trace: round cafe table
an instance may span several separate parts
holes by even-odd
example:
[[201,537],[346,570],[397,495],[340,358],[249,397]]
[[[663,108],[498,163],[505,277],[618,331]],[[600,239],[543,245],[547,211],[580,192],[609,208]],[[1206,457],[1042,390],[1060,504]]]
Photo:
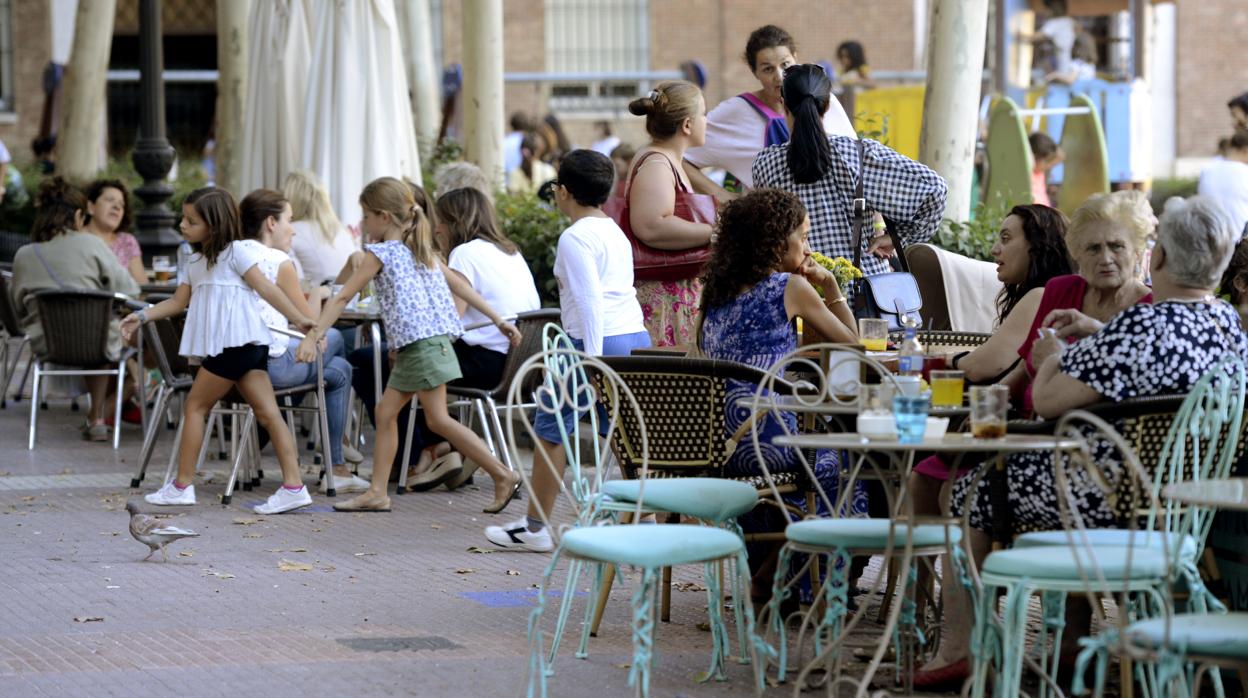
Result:
[[[975,452],[988,456],[978,468],[994,461],[1000,463],[1011,453],[1034,451],[1072,450],[1079,447],[1080,441],[1049,435],[1010,434],[998,439],[976,439],[968,433],[948,434],[939,439],[928,439],[915,443],[903,443],[894,438],[885,440],[868,438],[857,433],[797,434],[778,436],[772,440],[773,445],[803,449],[832,449],[855,454],[848,477],[843,482],[854,482],[870,455],[885,456],[899,476],[900,488],[903,493],[917,451],[948,454],[954,456]],[[913,515],[909,507],[895,507],[891,518],[894,523],[907,525],[907,532],[919,525],[965,526],[964,517],[953,517],[949,497],[941,494],[941,516],[927,516]],[[862,677],[854,681],[863,687],[869,685],[898,626],[903,604],[886,602],[888,613],[873,660]],[[909,570],[914,554],[912,540],[894,550],[893,560],[888,563],[898,570]],[[907,656],[906,666],[912,666],[913,640],[907,639],[900,651]],[[973,583],[979,585],[978,574],[967,550],[968,572]],[[951,476],[955,476],[961,458],[949,458]],[[945,535],[945,550],[952,555],[954,546],[951,536]],[[819,666],[825,659],[817,655],[808,667]]]

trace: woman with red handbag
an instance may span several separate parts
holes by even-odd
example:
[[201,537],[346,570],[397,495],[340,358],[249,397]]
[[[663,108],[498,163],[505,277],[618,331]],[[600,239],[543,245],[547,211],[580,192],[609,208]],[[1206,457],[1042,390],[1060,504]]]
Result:
[[647,95],[629,103],[630,113],[646,116],[646,128],[652,140],[635,155],[625,197],[609,201],[606,209],[632,242],[635,284],[647,329],[655,346],[692,345],[701,287],[697,277],[708,256],[715,215],[715,201],[711,196],[694,194],[687,177],[679,167],[687,148],[704,143],[706,128],[705,101],[698,87],[686,81],[664,81]]

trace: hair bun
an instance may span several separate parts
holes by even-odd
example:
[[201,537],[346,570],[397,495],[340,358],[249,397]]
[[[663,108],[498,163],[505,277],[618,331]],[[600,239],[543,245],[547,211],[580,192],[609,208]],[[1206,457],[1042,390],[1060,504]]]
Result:
[[70,192],[75,191],[75,187],[67,182],[60,176],[55,176],[43,181],[39,188],[36,199],[35,206],[40,207],[49,204],[64,201]]
[[648,96],[635,99],[628,104],[628,109],[631,114],[638,116],[647,116],[655,111],[656,104],[655,100]]

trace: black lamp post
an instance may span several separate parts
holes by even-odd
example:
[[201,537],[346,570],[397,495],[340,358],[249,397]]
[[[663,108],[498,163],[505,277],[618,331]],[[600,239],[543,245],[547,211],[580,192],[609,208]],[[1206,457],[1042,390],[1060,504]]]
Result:
[[136,170],[145,181],[135,192],[143,202],[143,208],[137,213],[138,239],[147,255],[172,254],[182,239],[172,227],[176,217],[165,203],[174,191],[166,179],[175,159],[175,151],[166,138],[161,17],[161,0],[139,0],[140,46],[140,128],[132,159]]

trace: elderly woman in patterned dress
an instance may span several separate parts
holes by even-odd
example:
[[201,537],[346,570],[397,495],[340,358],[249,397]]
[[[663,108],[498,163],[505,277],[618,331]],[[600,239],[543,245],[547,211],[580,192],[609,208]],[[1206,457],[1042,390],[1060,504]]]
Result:
[[[812,261],[807,239],[811,223],[798,197],[775,189],[754,190],[724,205],[720,211],[717,242],[702,277],[703,289],[698,337],[700,349],[710,358],[737,361],[765,370],[798,346],[792,320],[797,315],[832,341],[852,343],[857,341],[854,318],[833,275]],[[786,412],[783,425],[774,415],[759,425],[759,438],[767,468],[772,474],[802,470],[800,452],[771,445],[770,441],[777,435],[796,432],[796,416]],[[743,404],[755,395],[757,384],[730,380],[727,394],[726,437],[731,437],[746,420],[750,410]],[[724,468],[732,476],[754,476],[762,474],[751,438],[742,440]],[[815,475],[830,501],[837,501],[838,462],[834,451],[820,451],[815,466]],[[737,520],[746,532],[783,529],[784,523],[771,508],[759,508]],[[768,574],[757,551],[751,550],[751,562],[759,588],[766,588]],[[865,499],[857,495],[850,507],[855,514],[865,510]],[[797,507],[805,506],[800,496],[791,501]],[[822,300],[816,290],[816,286],[824,292]]]
[[[1239,237],[1226,214],[1214,200],[1198,196],[1187,200],[1171,199],[1162,215],[1157,244],[1151,258],[1154,304],[1136,304],[1119,313],[1095,333],[1069,346],[1051,334],[1033,345],[1033,358],[1038,371],[1034,381],[1034,409],[1046,419],[1098,402],[1187,392],[1211,366],[1229,353],[1248,358],[1248,345],[1235,308],[1213,296]],[[1024,453],[1008,458],[1008,502],[1016,532],[1061,529],[1052,455],[1048,453]],[[970,615],[966,591],[956,584],[944,585],[946,623],[940,651],[924,671],[917,672],[914,685],[938,688],[960,682],[969,672]],[[1120,524],[1106,499],[1089,481],[1072,481],[1073,502],[1088,527],[1112,527]],[[993,515],[986,482],[981,481],[970,511],[972,552],[978,564],[988,553]],[[1055,310],[1044,320],[1047,327],[1094,322],[1076,310]],[[1120,468],[1113,447],[1099,440],[1091,444],[1093,457],[1104,469]],[[1065,634],[1063,654],[1074,651],[1079,632]],[[954,490],[955,507],[964,501],[966,478]]]

